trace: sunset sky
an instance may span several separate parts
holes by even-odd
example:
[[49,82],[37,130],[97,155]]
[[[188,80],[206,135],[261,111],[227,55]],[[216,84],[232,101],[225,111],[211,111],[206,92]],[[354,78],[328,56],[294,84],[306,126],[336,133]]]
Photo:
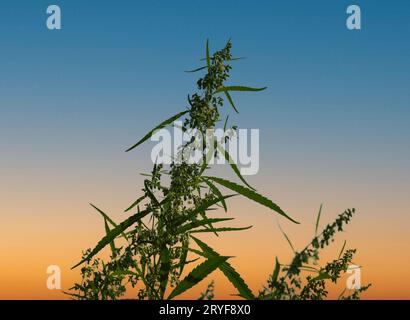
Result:
[[[315,219],[320,203],[324,204],[322,227],[347,208],[356,207],[358,214],[323,257],[335,259],[346,239],[348,248],[358,248],[354,262],[362,267],[362,282],[374,284],[363,298],[410,299],[410,81],[410,1],[354,1],[362,9],[362,31],[349,31],[346,27],[346,8],[353,1],[232,1],[114,1],[80,0],[52,1],[62,9],[62,30],[49,31],[46,27],[48,1],[2,0],[0,7],[0,299],[67,299],[63,292],[46,289],[47,265],[61,266],[63,290],[68,290],[79,278],[79,270],[69,270],[80,259],[82,250],[94,246],[104,233],[102,218],[89,206],[90,202],[104,209],[118,222],[128,217],[123,211],[140,194],[143,178],[139,173],[151,171],[151,142],[130,153],[123,152],[159,122],[186,108],[186,94],[194,92],[197,76],[183,71],[201,66],[205,43],[209,37],[211,50],[222,48],[228,39],[232,39],[234,55],[247,57],[235,63],[230,82],[234,84],[269,87],[265,92],[233,95],[240,113],[229,118],[241,128],[260,128],[260,167],[258,175],[247,177],[251,184],[282,207],[302,225],[294,225],[265,208],[238,197],[230,201],[228,215],[236,218],[235,226],[253,225],[252,230],[224,235],[219,238],[203,237],[223,254],[236,257],[230,261],[257,293],[273,269],[276,255],[282,263],[289,262],[292,252],[276,225],[278,220],[300,250],[313,237]],[[216,279],[216,298],[229,298],[235,291],[217,271],[184,297],[195,299],[212,279]],[[220,172],[234,179],[227,167]],[[331,296],[341,291],[336,287]]]

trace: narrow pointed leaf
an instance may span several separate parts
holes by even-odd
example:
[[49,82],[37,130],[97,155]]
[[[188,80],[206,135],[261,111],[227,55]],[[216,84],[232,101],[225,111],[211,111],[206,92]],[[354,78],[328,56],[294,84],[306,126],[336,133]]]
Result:
[[284,236],[291,248],[294,253],[296,253],[296,252],[290,239],[284,231],[279,223],[278,222],[278,226],[281,232]]
[[211,61],[209,51],[209,41],[207,38],[206,47],[206,59],[208,71],[210,70],[211,66]]
[[228,196],[224,196],[221,198],[217,198],[206,201],[205,201],[198,207],[194,209],[186,216],[181,219],[180,224],[181,224],[192,219],[201,212],[204,212],[205,210],[209,210],[209,208],[218,203],[223,199],[225,200],[229,198],[235,196],[233,195],[226,195]]
[[316,238],[317,234],[318,229],[321,216],[322,210],[323,203],[322,205],[321,203],[319,210],[316,221],[315,230],[315,236]]
[[240,113],[239,112],[235,106],[233,102],[232,98],[228,91],[224,91],[226,97],[232,107],[235,111],[236,113]]
[[176,234],[182,234],[187,232],[198,227],[215,223],[233,220],[235,218],[206,218],[208,219],[204,219],[188,223],[189,224],[184,225],[177,229]]
[[203,179],[203,180],[209,187],[216,196],[221,199],[221,203],[225,211],[226,213],[227,211],[227,206],[222,194],[218,188],[210,181],[206,179]]
[[279,275],[280,269],[280,264],[277,257],[275,259],[275,267],[274,271],[272,275],[272,281],[275,283],[277,283]]
[[171,266],[170,253],[167,247],[165,246],[164,246],[161,251],[160,256],[160,262],[161,264],[159,273],[160,275],[160,293],[161,297],[163,297],[165,292],[168,281],[169,274]]
[[[240,295],[246,299],[254,299],[254,295],[240,275],[228,262],[225,262],[219,266],[219,268],[238,291]],[[203,252],[204,256],[208,258],[214,256],[220,256],[219,254],[206,244],[200,240],[195,237],[191,236],[191,237],[197,244]]]
[[[116,249],[114,240],[113,239],[110,243],[111,253],[112,251],[112,256],[115,257],[116,255]],[[108,219],[104,219],[104,223],[106,234],[107,236],[111,231],[108,225],[107,220]]]
[[257,88],[242,86],[224,86],[215,91],[215,93],[227,92],[232,91],[251,92],[263,91],[268,87]]
[[183,271],[185,266],[187,263],[187,258],[189,247],[189,243],[188,241],[184,241],[182,247],[182,251],[179,264],[179,275],[181,275]]
[[147,140],[154,134],[156,130],[159,130],[165,127],[181,117],[185,114],[189,112],[189,110],[188,110],[181,112],[164,121],[149,132],[140,140],[135,144],[133,146],[126,150],[126,152],[130,151],[138,146]]
[[90,253],[90,254],[70,269],[73,269],[85,262],[89,260],[102,250],[104,248],[114,239],[135,223],[140,220],[151,212],[150,210],[144,210],[130,217],[111,230],[110,233],[105,236],[100,240],[96,246]]
[[160,206],[160,204],[159,202],[152,191],[149,187],[148,185],[148,181],[146,180],[144,183],[145,188],[144,188],[148,196],[154,204],[158,207]]
[[224,123],[223,131],[226,132],[227,124],[229,119],[229,115],[227,115],[227,116]]
[[196,69],[184,71],[187,73],[192,73],[197,72],[203,70],[207,68],[207,66],[203,66],[203,67],[196,68]]
[[127,212],[131,210],[138,205],[141,201],[145,199],[145,195],[144,195],[140,197],[129,206],[124,212]]
[[[97,207],[90,203],[91,206],[98,212],[103,216],[104,220],[108,221],[113,227],[117,227],[117,225],[107,214]],[[127,237],[125,233],[122,233],[122,235],[126,240],[127,238]]]
[[269,208],[290,220],[295,223],[300,224],[298,222],[287,215],[279,206],[274,203],[269,199],[253,190],[242,186],[230,181],[221,178],[208,176],[209,177],[204,177],[211,180],[221,185],[242,195],[256,202]]
[[341,250],[338,256],[338,259],[340,259],[344,251],[346,244],[346,240],[345,240]]
[[216,228],[202,229],[189,231],[189,233],[197,233],[220,232],[240,231],[246,230],[252,228],[252,226],[247,226],[249,227],[237,227],[239,228],[233,227],[226,227]]
[[172,299],[181,294],[195,285],[204,279],[210,274],[214,271],[222,264],[227,261],[228,257],[217,256],[219,257],[213,257],[208,259],[193,269],[174,289],[168,297],[168,299]]
[[316,277],[311,280],[313,281],[317,281],[329,279],[333,278],[330,276],[332,275],[327,274],[329,273],[323,272],[321,273]]
[[219,143],[218,145],[218,149],[224,156],[227,162],[228,162],[232,169],[242,182],[251,189],[254,190],[256,190],[251,186],[250,186],[246,180],[245,180],[241,174],[239,169],[236,164],[231,157],[228,151],[223,148]]

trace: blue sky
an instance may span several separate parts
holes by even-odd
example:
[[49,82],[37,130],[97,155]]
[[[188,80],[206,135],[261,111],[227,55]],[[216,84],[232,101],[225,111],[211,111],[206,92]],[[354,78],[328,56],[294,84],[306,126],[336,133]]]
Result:
[[[361,6],[363,30],[349,32],[345,26],[347,1],[144,1],[53,1],[62,8],[62,31],[49,31],[45,25],[48,1],[1,1],[0,8],[1,73],[0,86],[0,127],[3,170],[38,170],[63,167],[75,171],[81,161],[92,163],[101,155],[110,158],[121,152],[160,120],[185,108],[187,93],[195,91],[196,76],[182,71],[200,65],[206,39],[210,38],[211,48],[218,49],[231,37],[235,54],[248,58],[235,64],[231,83],[270,87],[265,93],[235,95],[241,114],[232,118],[241,127],[261,128],[261,156],[267,170],[269,162],[282,168],[292,165],[320,170],[332,163],[350,172],[388,168],[396,172],[406,172],[410,155],[409,97],[410,43],[410,5],[408,1],[354,1]],[[122,167],[113,160],[112,167]],[[149,156],[138,161],[149,161]]]

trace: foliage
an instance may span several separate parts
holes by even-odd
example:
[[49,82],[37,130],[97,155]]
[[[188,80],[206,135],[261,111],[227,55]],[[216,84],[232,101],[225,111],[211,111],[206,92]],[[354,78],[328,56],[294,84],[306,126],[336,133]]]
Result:
[[[241,184],[221,178],[205,175],[211,160],[221,156],[231,160],[225,146],[233,135],[226,135],[222,141],[212,140],[209,145],[194,138],[183,145],[173,163],[167,167],[156,163],[144,181],[141,195],[128,206],[125,212],[133,212],[127,219],[117,224],[102,210],[92,205],[103,218],[106,235],[93,248],[85,251],[80,262],[73,267],[81,266],[82,281],[73,286],[71,296],[76,299],[120,299],[130,286],[138,290],[137,299],[174,299],[199,283],[218,268],[238,291],[238,295],[246,299],[266,299],[297,298],[295,287],[300,287],[299,273],[304,263],[317,258],[318,250],[328,244],[336,230],[350,219],[353,211],[348,211],[316,237],[309,246],[296,255],[289,267],[278,265],[268,285],[258,296],[254,296],[248,285],[229,262],[229,256],[222,256],[201,240],[192,235],[196,233],[218,233],[244,230],[251,227],[236,228],[218,225],[233,219],[210,216],[211,212],[220,207],[227,211],[227,200],[233,196],[240,195],[268,208],[280,216],[294,223],[299,223],[275,203],[258,192],[244,179],[235,163],[228,161]],[[183,118],[182,131],[196,130],[202,138],[207,137],[207,129],[213,129],[222,120],[221,109],[226,103],[236,111],[231,92],[255,92],[267,89],[225,84],[229,77],[232,62],[241,58],[234,58],[231,53],[231,41],[224,48],[210,55],[207,41],[204,60],[206,65],[188,72],[206,71],[205,75],[197,81],[198,92],[188,95],[187,109],[163,121],[126,151],[131,151],[151,138],[157,130],[171,125],[175,120]],[[318,272],[327,275],[332,279],[337,278],[351,260],[352,252],[348,251],[342,258],[327,265]],[[318,298],[326,296],[321,280],[307,278],[308,283],[299,294],[299,298]],[[186,155],[193,151],[200,151],[201,163],[188,163]],[[213,299],[214,286],[212,282],[199,299]],[[107,247],[112,251],[109,260],[105,263],[99,255]],[[196,266],[185,275],[186,266],[195,262]],[[220,189],[219,185],[234,193],[225,195]],[[237,126],[232,125],[229,130],[234,135],[237,131]],[[228,116],[223,123],[226,130],[228,124]]]
[[[355,213],[355,209],[349,209],[340,214],[333,223],[327,225],[318,236],[317,232],[322,209],[321,205],[316,223],[315,235],[312,241],[300,252],[296,252],[286,233],[282,231],[294,252],[294,257],[289,265],[281,265],[277,258],[274,272],[270,276],[265,287],[259,293],[258,299],[267,300],[276,300],[280,299],[297,300],[321,300],[327,298],[328,294],[326,286],[328,281],[336,283],[348,269],[352,262],[356,249],[351,249],[344,251],[346,241],[337,259],[327,263],[322,267],[318,267],[319,255],[321,249],[323,249],[333,242],[335,234],[344,230],[344,226],[350,222],[350,220]],[[370,285],[366,285],[346,296],[344,291],[340,294],[339,299],[359,299],[359,295],[370,287]],[[310,273],[302,280],[302,273]]]

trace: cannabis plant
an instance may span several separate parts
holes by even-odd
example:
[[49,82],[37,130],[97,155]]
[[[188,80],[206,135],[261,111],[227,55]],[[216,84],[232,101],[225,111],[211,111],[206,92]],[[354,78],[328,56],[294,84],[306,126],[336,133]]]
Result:
[[[282,232],[294,253],[294,257],[289,265],[281,265],[276,257],[275,269],[268,279],[267,284],[259,293],[258,299],[265,300],[277,300],[281,299],[294,300],[321,300],[327,298],[328,294],[327,285],[328,282],[337,283],[343,273],[349,269],[356,251],[355,249],[345,250],[346,240],[338,256],[335,260],[328,262],[323,266],[319,266],[319,254],[321,249],[323,249],[333,242],[335,234],[344,230],[344,226],[349,223],[355,213],[355,209],[348,209],[338,216],[335,221],[327,225],[319,235],[318,228],[322,210],[321,205],[317,218],[314,238],[299,252],[296,251],[292,243],[286,233],[281,229]],[[352,300],[359,299],[360,294],[369,288],[370,284],[364,286],[347,293],[345,288],[339,295],[337,299],[346,300]],[[302,273],[309,273],[303,280]]]
[[[188,72],[205,72],[204,76],[197,81],[198,91],[188,96],[186,109],[162,122],[126,151],[131,151],[151,138],[158,130],[173,125],[176,120],[182,119],[182,132],[196,132],[192,139],[183,144],[171,165],[167,166],[156,162],[144,181],[141,194],[125,211],[130,216],[120,223],[115,223],[102,209],[92,206],[103,217],[106,234],[93,249],[86,250],[81,261],[72,268],[81,266],[82,282],[74,285],[71,295],[78,299],[117,299],[123,296],[130,286],[138,289],[136,299],[173,299],[196,285],[218,268],[234,286],[238,295],[246,299],[271,299],[292,298],[296,295],[291,286],[301,286],[296,278],[307,259],[315,257],[317,246],[321,246],[328,233],[323,233],[323,238],[317,238],[313,249],[307,248],[298,254],[290,266],[281,270],[285,275],[278,279],[280,266],[278,264],[269,284],[260,294],[255,296],[243,279],[229,263],[229,256],[221,255],[194,235],[205,233],[219,234],[219,233],[244,230],[251,227],[234,228],[225,226],[221,227],[220,223],[232,220],[232,218],[210,216],[215,209],[227,210],[227,199],[237,195],[245,197],[270,209],[275,213],[294,223],[298,223],[276,204],[258,192],[245,180],[227,149],[227,144],[237,132],[237,126],[229,124],[228,116],[223,120],[221,109],[229,107],[238,112],[231,95],[232,92],[255,92],[267,89],[233,85],[226,85],[233,61],[240,59],[231,55],[231,43],[229,40],[224,48],[210,55],[207,41],[203,66]],[[241,183],[237,183],[223,178],[209,175],[210,163],[218,157],[225,158]],[[209,129],[213,129],[224,120],[224,132],[230,132],[221,139],[209,134]],[[108,261],[104,261],[99,255],[105,247],[110,248],[111,255]],[[200,298],[207,299],[213,298],[213,283]],[[192,163],[189,159],[189,155],[200,152],[200,161]],[[325,268],[319,275],[335,276],[332,272]],[[308,287],[301,295],[307,298],[311,296],[311,291]],[[187,272],[185,268],[195,261],[196,266]],[[222,190],[230,190],[231,194],[224,194]]]

